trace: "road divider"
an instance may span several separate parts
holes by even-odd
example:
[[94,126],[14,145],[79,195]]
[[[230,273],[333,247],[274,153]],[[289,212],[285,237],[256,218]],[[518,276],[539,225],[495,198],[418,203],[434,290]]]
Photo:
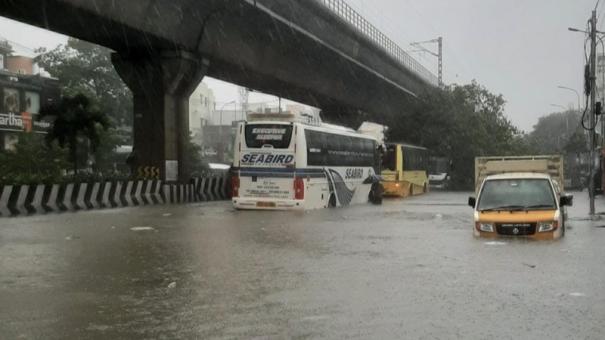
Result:
[[0,186],[0,217],[20,216],[46,213],[113,208],[144,205],[173,204],[223,200],[228,200],[228,182],[226,174],[207,177],[194,178],[188,183],[166,183],[160,180],[104,181],[106,182],[25,185],[8,185]]

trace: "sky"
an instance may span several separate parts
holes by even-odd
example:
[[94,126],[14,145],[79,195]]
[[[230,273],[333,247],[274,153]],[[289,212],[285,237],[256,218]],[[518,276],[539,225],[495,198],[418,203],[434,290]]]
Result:
[[[347,0],[353,7],[404,48],[411,42],[427,40],[442,36],[444,40],[443,62],[445,84],[464,84],[474,80],[485,86],[493,93],[502,94],[506,102],[505,113],[514,124],[526,131],[530,131],[540,116],[559,110],[550,104],[577,107],[577,96],[574,92],[556,88],[560,85],[573,88],[582,94],[584,54],[583,50],[584,34],[567,31],[570,26],[584,29],[597,0],[412,0]],[[429,55],[423,56],[412,54],[431,70],[436,70],[436,58]],[[605,0],[598,8],[599,23],[597,27],[602,28],[605,21]]]
[[[403,48],[413,50],[409,43],[427,40],[442,36],[444,40],[443,62],[445,83],[465,84],[475,80],[492,92],[503,96],[506,101],[505,114],[517,127],[529,132],[540,116],[559,110],[556,105],[577,107],[577,97],[575,93],[557,88],[559,85],[575,88],[581,95],[584,57],[584,34],[567,31],[570,26],[584,29],[597,0],[421,0],[345,0],[353,7]],[[0,17],[0,36],[30,48],[42,46],[52,48],[66,41],[66,37]],[[225,103],[238,98],[238,90],[236,86],[206,77],[205,82],[213,89],[218,102]],[[414,57],[436,73],[437,59],[427,54],[412,53]],[[250,102],[274,101],[276,97],[251,93]],[[605,0],[598,7],[599,29],[603,29],[605,21]]]

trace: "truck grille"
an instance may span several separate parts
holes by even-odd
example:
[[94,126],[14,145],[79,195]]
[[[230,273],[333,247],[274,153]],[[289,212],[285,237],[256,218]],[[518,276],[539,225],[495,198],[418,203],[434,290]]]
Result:
[[536,223],[504,223],[502,224],[496,224],[496,230],[498,234],[503,235],[520,236],[527,235],[531,235],[535,234],[536,230]]

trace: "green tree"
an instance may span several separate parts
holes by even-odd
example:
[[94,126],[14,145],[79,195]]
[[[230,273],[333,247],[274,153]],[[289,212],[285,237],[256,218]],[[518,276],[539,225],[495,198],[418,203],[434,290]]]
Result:
[[193,177],[202,175],[208,170],[205,164],[202,159],[201,152],[201,147],[193,142],[191,136],[187,143],[185,152],[188,158],[187,166],[190,168],[185,171]]
[[85,154],[88,159],[88,144],[93,152],[100,145],[101,139],[101,130],[107,130],[110,126],[107,116],[94,106],[89,98],[82,94],[78,94],[72,97],[68,96],[62,98],[59,103],[56,103],[41,109],[41,117],[51,117],[53,120],[52,128],[46,136],[49,144],[56,140],[61,147],[68,146],[69,150],[69,160],[73,163],[74,174],[77,174],[80,156],[78,152],[79,147],[86,141]]
[[48,145],[44,145],[42,135],[32,134],[21,134],[18,141],[13,150],[5,151],[0,151],[0,183],[5,184],[24,184],[55,183],[59,181],[63,174],[63,170],[68,166],[66,150],[59,148],[54,142]]
[[58,78],[63,94],[69,96],[73,96],[82,93],[96,100],[99,104],[101,111],[106,113],[118,126],[123,125],[132,126],[132,94],[116,72],[110,60],[110,50],[104,47],[73,38],[69,38],[67,44],[61,45],[52,50],[48,51],[43,48],[36,50],[40,54],[35,60],[54,77]]
[[[100,111],[106,114],[113,128],[99,132],[99,146],[92,154],[94,159],[93,170],[98,173],[106,173],[115,170],[117,164],[126,162],[123,156],[116,154],[115,149],[117,145],[127,145],[132,143],[132,94],[115,71],[110,58],[111,51],[104,47],[73,38],[69,38],[67,44],[61,45],[49,51],[42,48],[37,50],[40,54],[36,59],[38,63],[58,79],[64,95],[73,97],[78,94],[84,94],[97,104]],[[80,161],[87,156],[85,148],[79,147],[80,153],[76,158]],[[117,168],[123,170],[123,166]]]
[[[581,141],[582,130],[580,122],[582,113],[571,110],[563,112],[557,112],[549,114],[539,118],[538,122],[529,136],[529,143],[535,152],[541,154],[560,154],[566,152],[569,148],[576,149],[578,153],[586,150],[581,145],[586,144],[585,140]],[[569,145],[571,143],[574,145]]]
[[126,144],[123,137],[119,133],[115,127],[112,126],[107,129],[98,129],[99,133],[99,144],[95,150],[92,150],[92,155],[94,160],[93,167],[94,172],[96,173],[105,175],[110,173],[114,174],[125,173],[125,162],[126,156],[118,154],[115,149],[119,146]]
[[584,153],[589,151],[588,149],[587,138],[584,132],[581,128],[578,128],[568,139],[564,148],[565,153],[579,154]]
[[389,117],[385,124],[390,127],[389,140],[406,142],[426,147],[436,154],[450,157],[453,165],[452,174],[453,187],[469,189],[473,187],[474,177],[474,158],[480,156],[515,155],[527,153],[528,147],[526,138],[504,115],[505,101],[501,95],[495,95],[476,82],[465,85],[454,85],[441,89],[432,89],[422,94],[398,117]]

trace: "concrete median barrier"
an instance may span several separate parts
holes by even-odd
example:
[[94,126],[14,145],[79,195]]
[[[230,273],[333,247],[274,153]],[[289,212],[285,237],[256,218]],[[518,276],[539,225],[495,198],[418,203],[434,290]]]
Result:
[[159,180],[105,181],[101,182],[53,184],[13,185],[0,186],[0,217],[20,216],[37,214],[66,212],[83,210],[104,209],[132,206],[166,204],[177,204],[209,201],[228,200],[228,181],[226,175],[214,176],[193,178],[190,182],[185,184],[165,183]]

